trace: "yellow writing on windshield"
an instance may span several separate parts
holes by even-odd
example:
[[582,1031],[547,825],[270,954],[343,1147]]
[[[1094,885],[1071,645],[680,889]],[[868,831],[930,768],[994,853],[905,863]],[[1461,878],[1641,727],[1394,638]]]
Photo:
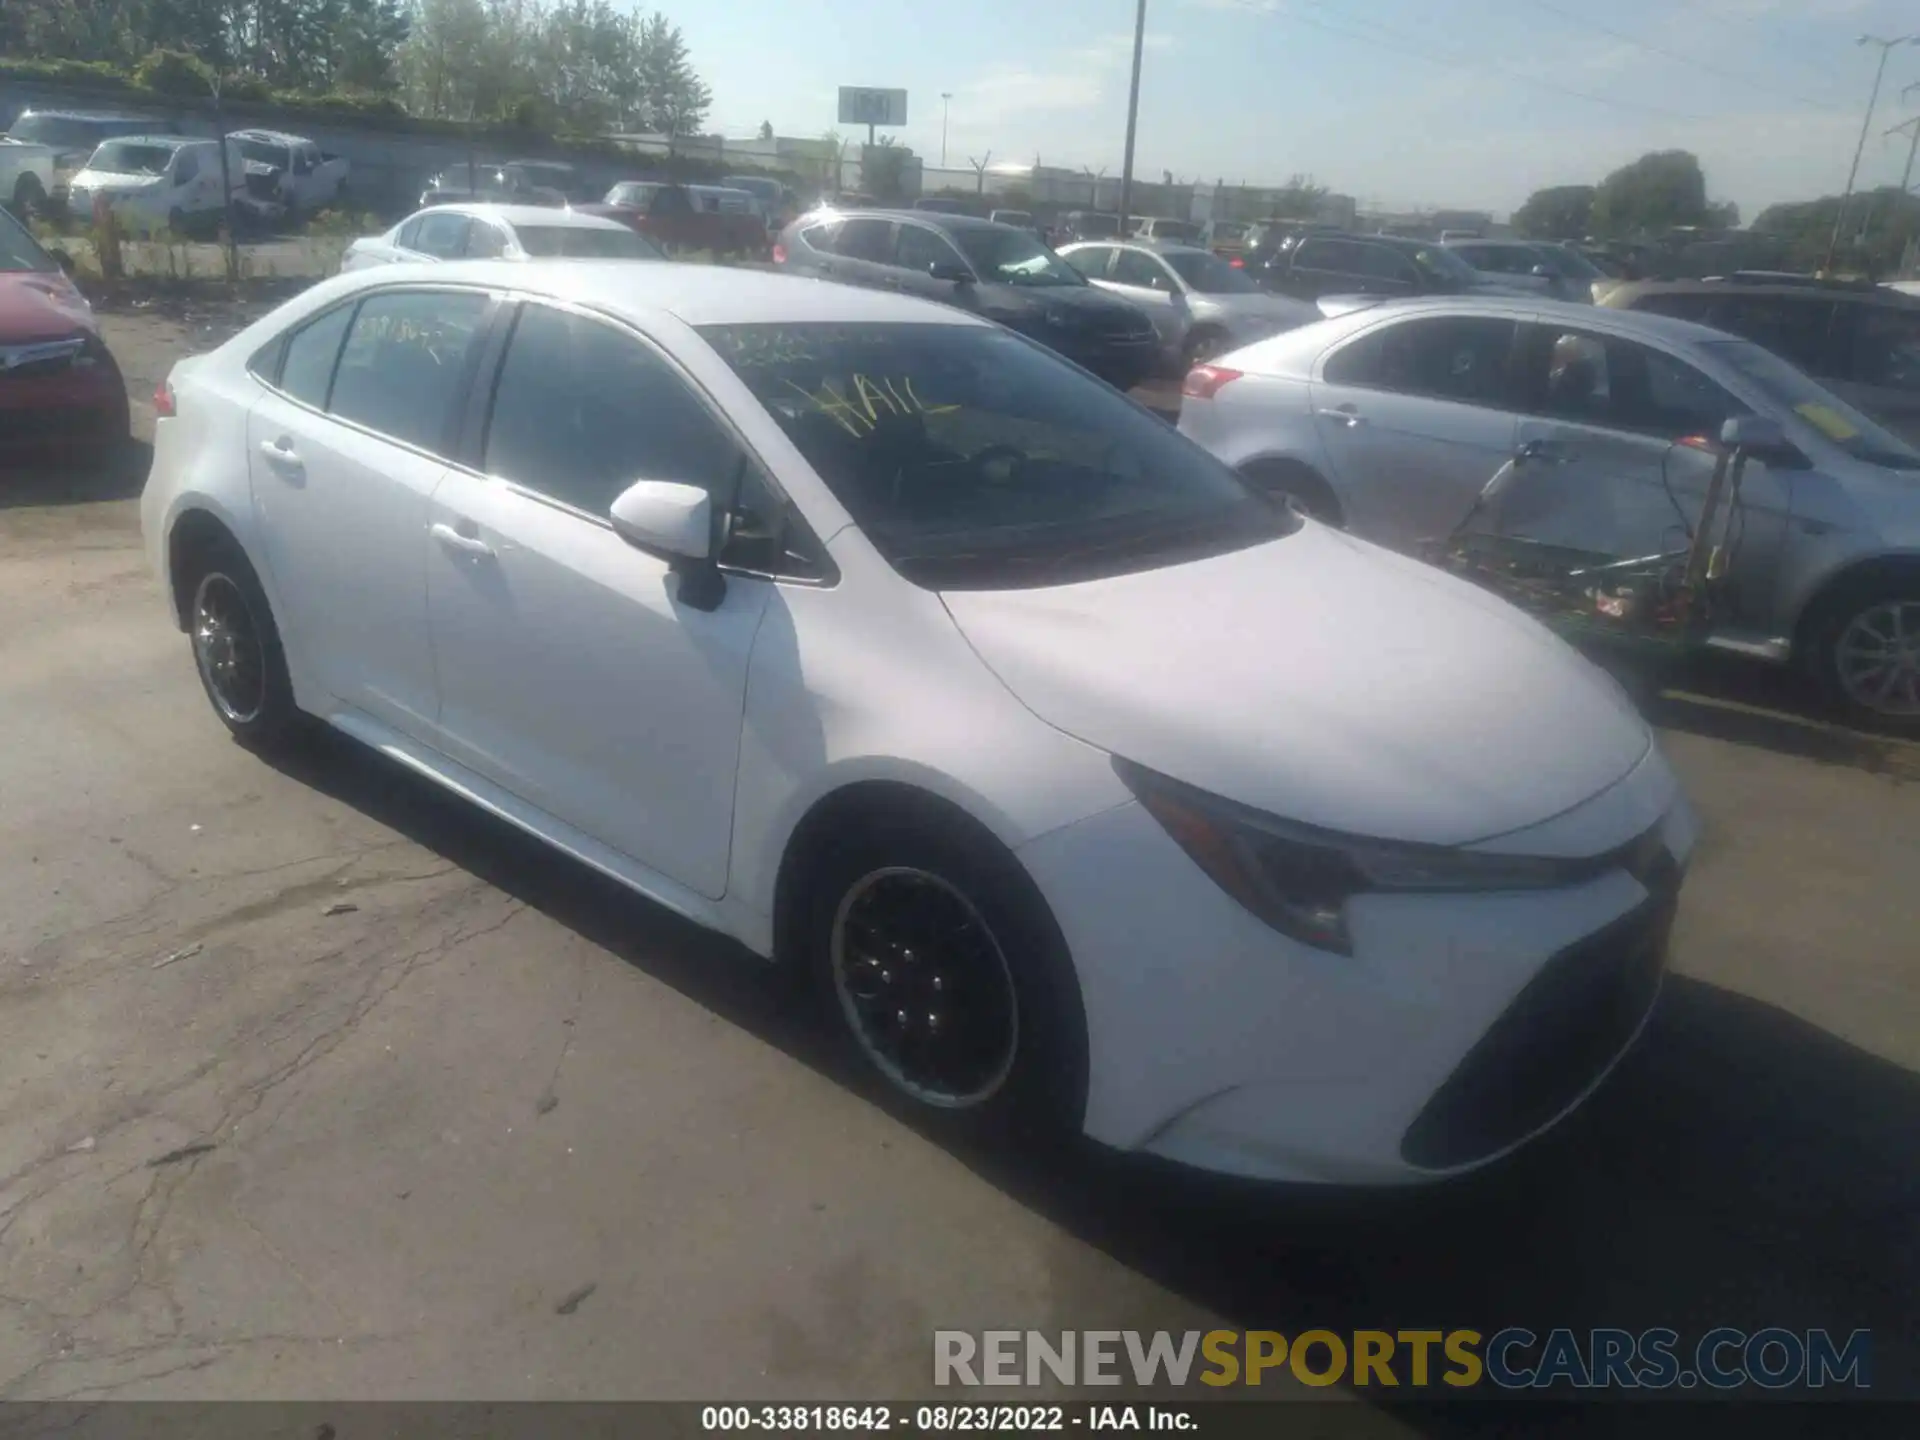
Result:
[[849,380],[850,397],[828,381],[811,391],[790,380],[782,382],[857,438],[872,434],[882,414],[934,416],[958,411],[958,405],[929,404],[918,396],[909,377],[873,377],[856,372]]
[[1855,438],[1859,432],[1841,415],[1830,407],[1817,402],[1806,402],[1795,407],[1795,412],[1832,440],[1840,442]]

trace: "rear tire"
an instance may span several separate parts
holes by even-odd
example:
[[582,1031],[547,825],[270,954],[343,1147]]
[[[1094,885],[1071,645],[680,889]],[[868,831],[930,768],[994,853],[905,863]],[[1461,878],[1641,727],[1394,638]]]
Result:
[[1257,490],[1309,517],[1335,528],[1345,528],[1344,512],[1330,485],[1316,472],[1300,462],[1276,460],[1250,463],[1242,472],[1243,478]]
[[231,536],[210,540],[183,560],[179,578],[196,672],[217,716],[235,738],[252,748],[267,750],[292,738],[299,721],[281,642],[266,595],[249,561]]
[[922,1121],[981,1139],[1062,1138],[1077,1130],[1084,1108],[1086,1042],[1079,990],[1064,940],[1038,891],[1017,861],[990,837],[934,815],[881,812],[825,838],[826,851],[813,862],[798,934],[817,995],[843,1050],[860,1070],[879,1081],[888,1099]]

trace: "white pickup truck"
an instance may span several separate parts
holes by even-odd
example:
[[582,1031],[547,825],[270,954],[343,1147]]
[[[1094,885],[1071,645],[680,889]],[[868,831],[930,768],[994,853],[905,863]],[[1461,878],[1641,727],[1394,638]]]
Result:
[[312,140],[287,133],[260,129],[233,131],[228,138],[236,142],[246,163],[245,191],[255,199],[282,207],[288,215],[312,214],[338,202],[347,187],[349,166],[346,158],[324,152]]
[[54,189],[55,151],[47,145],[0,135],[0,203],[23,221],[30,211],[43,209]]

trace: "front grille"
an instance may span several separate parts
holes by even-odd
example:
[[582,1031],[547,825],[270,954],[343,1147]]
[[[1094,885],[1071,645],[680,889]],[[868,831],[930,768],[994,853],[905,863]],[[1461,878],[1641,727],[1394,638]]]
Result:
[[1399,1152],[1410,1165],[1443,1170],[1481,1159],[1519,1141],[1553,1119],[1589,1087],[1626,1046],[1655,1000],[1665,967],[1668,937],[1677,902],[1678,869],[1667,855],[1665,865],[1650,863],[1643,879],[1655,893],[1642,907],[1553,957],[1510,1004],[1429,1101],[1403,1136]]

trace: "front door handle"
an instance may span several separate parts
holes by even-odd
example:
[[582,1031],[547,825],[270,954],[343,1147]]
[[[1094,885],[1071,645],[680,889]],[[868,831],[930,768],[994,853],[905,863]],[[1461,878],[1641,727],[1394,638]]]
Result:
[[475,558],[492,558],[495,554],[493,548],[476,535],[463,534],[453,526],[437,521],[430,528],[430,535],[446,549]]
[[1340,422],[1350,429],[1359,427],[1365,423],[1365,419],[1351,404],[1333,408],[1321,408],[1317,413],[1323,418]]
[[283,437],[281,439],[261,441],[258,447],[260,454],[273,466],[291,472],[300,472],[303,468],[303,463],[296,451],[292,449],[290,441]]

